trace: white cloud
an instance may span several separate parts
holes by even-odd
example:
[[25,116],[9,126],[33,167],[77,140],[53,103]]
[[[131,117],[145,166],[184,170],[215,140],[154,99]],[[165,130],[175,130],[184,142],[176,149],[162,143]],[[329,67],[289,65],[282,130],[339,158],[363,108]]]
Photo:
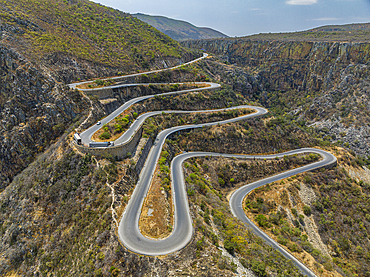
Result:
[[319,1],[317,0],[289,0],[285,2],[287,3],[285,4],[294,5],[310,5],[315,4]]

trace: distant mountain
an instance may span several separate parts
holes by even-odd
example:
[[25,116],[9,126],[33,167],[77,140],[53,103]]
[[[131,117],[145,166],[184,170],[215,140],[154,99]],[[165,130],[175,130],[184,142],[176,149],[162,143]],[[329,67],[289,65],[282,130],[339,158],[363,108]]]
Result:
[[227,38],[228,36],[218,31],[214,30],[210,28],[202,27],[197,27],[187,22],[173,19],[162,16],[153,16],[137,13],[138,14],[133,14],[133,16],[145,22],[174,39],[178,41],[181,41],[193,39],[199,39],[222,38]]
[[328,25],[315,28],[307,31],[318,32],[332,32],[351,31],[369,31],[370,29],[370,23],[356,23],[356,24],[336,25]]
[[323,41],[358,42],[370,42],[370,23],[355,23],[357,24],[335,25],[328,25],[315,28],[303,31],[296,32],[280,33],[262,33],[244,37],[251,40],[268,40],[291,41]]

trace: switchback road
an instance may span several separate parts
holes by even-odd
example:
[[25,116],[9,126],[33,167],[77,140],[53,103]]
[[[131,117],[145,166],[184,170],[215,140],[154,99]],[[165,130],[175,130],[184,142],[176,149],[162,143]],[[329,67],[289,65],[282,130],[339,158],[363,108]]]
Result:
[[[243,200],[247,194],[256,188],[272,182],[286,178],[290,176],[328,166],[336,163],[336,158],[331,154],[325,151],[317,149],[300,149],[273,155],[237,155],[216,153],[198,152],[187,153],[176,156],[171,163],[172,194],[174,206],[174,227],[170,236],[164,239],[156,240],[144,237],[139,231],[139,220],[143,204],[148,192],[163,145],[170,134],[179,131],[235,122],[263,115],[269,113],[265,108],[245,105],[220,110],[226,110],[244,108],[255,109],[255,113],[245,115],[235,118],[216,122],[179,126],[170,128],[162,131],[158,135],[144,165],[133,193],[119,223],[118,234],[121,241],[129,250],[140,254],[156,256],[168,254],[182,249],[191,241],[193,233],[192,221],[190,214],[182,167],[183,162],[189,158],[206,156],[217,157],[221,156],[242,159],[272,159],[286,155],[291,155],[303,153],[318,153],[323,159],[318,162],[298,168],[246,185],[235,191],[230,199],[230,207],[233,214],[242,221],[256,234],[265,240],[271,246],[282,253],[286,258],[291,259],[306,276],[315,276],[313,272],[276,242],[259,229],[253,222],[246,217],[242,207]],[[125,144],[129,139],[139,128],[148,117],[161,113],[161,111],[145,113],[138,117],[121,137],[115,141],[115,145]],[[103,126],[134,104],[155,96],[151,95],[136,98],[129,101],[101,121]],[[82,143],[89,144],[92,136],[101,126],[95,125],[81,133]],[[159,94],[166,95],[217,88],[221,86],[213,83],[207,83],[209,87]],[[218,110],[205,110],[203,111],[162,111],[170,113],[210,112]],[[134,74],[125,77],[129,77],[158,72],[163,70],[157,70],[149,72]],[[70,84],[71,89],[85,82]],[[140,84],[124,84],[119,87],[134,86]],[[188,63],[195,62],[206,57],[207,53],[203,57]],[[114,86],[106,87],[108,90]],[[115,78],[124,78],[120,76]]]

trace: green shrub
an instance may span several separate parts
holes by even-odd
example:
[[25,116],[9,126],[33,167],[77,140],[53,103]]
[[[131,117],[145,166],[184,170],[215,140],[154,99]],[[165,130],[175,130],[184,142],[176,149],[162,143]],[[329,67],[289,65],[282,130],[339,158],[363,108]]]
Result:
[[314,248],[312,251],[312,255],[315,257],[319,257],[321,253],[320,250]]
[[119,275],[119,271],[120,273],[119,269],[115,268],[117,267],[111,266],[110,270],[109,271],[111,272],[111,276],[115,276],[114,277]]
[[296,243],[292,242],[293,243],[288,243],[287,246],[290,251],[295,252],[302,252],[302,250]]
[[203,249],[205,237],[203,235],[202,240],[201,238],[198,242],[197,240],[196,246],[197,250],[202,250]]
[[102,252],[100,252],[97,256],[97,257],[99,260],[103,260],[105,258],[105,254]]
[[103,276],[102,271],[102,269],[96,269],[98,270],[94,270],[96,271],[94,272],[96,277],[100,277]]
[[189,196],[193,196],[195,194],[195,190],[193,189],[188,189],[187,192]]
[[298,215],[297,210],[294,208],[292,208],[291,211],[293,215],[297,217]]
[[311,207],[306,205],[303,207],[303,211],[306,216],[310,216],[311,214]]
[[123,129],[122,125],[118,124],[115,124],[114,126],[116,134],[117,133],[119,133],[123,131]]
[[209,213],[205,212],[204,215],[204,220],[206,224],[210,224],[210,217]]
[[94,81],[98,86],[103,86],[104,85],[104,81],[100,79],[98,79]]
[[108,132],[103,132],[99,137],[100,139],[105,140],[111,138],[111,134]]
[[329,271],[333,271],[333,267],[332,263],[328,262],[327,262],[323,264],[324,268]]
[[278,236],[277,241],[279,244],[283,245],[287,245],[288,241],[288,240],[281,236]]
[[164,178],[162,181],[162,185],[169,185],[170,184],[170,180],[168,178]]
[[210,233],[209,236],[210,239],[214,245],[218,247],[219,246],[218,242],[218,238],[216,234],[212,233]]
[[233,255],[235,251],[235,247],[234,243],[230,242],[232,241],[226,240],[224,242],[224,248],[232,255]]
[[258,225],[264,228],[269,227],[271,225],[268,221],[266,217],[262,214],[258,214],[255,218],[256,222],[257,220]]

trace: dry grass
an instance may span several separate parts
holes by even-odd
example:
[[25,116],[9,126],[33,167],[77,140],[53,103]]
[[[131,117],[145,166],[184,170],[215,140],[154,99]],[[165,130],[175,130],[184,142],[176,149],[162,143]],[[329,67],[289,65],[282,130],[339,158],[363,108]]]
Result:
[[144,202],[139,222],[139,227],[142,234],[147,237],[151,238],[162,239],[170,235],[172,230],[173,222],[173,213],[172,200],[170,191],[166,192],[161,185],[161,180],[158,176],[159,172],[159,168],[158,165],[152,183],[147,196]]

